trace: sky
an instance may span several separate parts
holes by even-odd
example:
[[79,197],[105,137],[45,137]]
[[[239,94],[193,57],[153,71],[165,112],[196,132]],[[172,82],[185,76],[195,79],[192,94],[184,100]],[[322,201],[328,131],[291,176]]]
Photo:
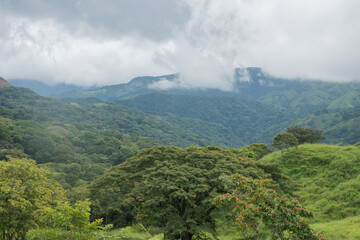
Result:
[[[313,79],[328,81],[360,81],[360,1],[356,0],[100,0],[0,0],[0,59],[0,76],[9,79],[36,79],[49,84],[60,83],[73,84],[81,86],[98,86],[125,83],[138,76],[156,76],[174,73],[181,73],[175,87],[219,88],[226,91],[232,88],[233,67],[260,67],[267,73],[277,77],[288,78]],[[174,87],[166,82],[162,82],[162,87]]]

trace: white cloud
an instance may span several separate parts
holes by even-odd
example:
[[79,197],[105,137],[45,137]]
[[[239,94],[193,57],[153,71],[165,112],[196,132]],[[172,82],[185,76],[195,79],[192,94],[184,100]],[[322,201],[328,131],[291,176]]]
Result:
[[[268,73],[281,77],[297,77],[335,81],[360,80],[360,50],[358,46],[360,39],[360,16],[358,12],[360,1],[354,0],[324,0],[310,1],[288,0],[187,0],[155,0],[152,4],[139,0],[129,2],[123,1],[108,0],[100,4],[96,1],[66,0],[63,8],[55,2],[41,0],[17,1],[0,2],[2,18],[0,25],[0,56],[3,60],[0,66],[0,75],[6,78],[27,78],[38,79],[48,83],[61,82],[83,85],[103,85],[127,82],[135,76],[148,75],[162,75],[170,73],[181,73],[175,85],[179,87],[218,88],[229,91],[232,86],[233,67],[250,66],[262,67]],[[169,21],[175,15],[175,20]]]
[[360,50],[358,46],[360,39],[360,16],[357,11],[360,7],[360,2],[353,0],[346,1],[336,0],[301,1],[295,0],[255,0],[251,1],[245,0],[210,1],[202,0],[193,1],[186,0],[192,10],[192,15],[185,29],[187,39],[201,51],[236,66],[240,65],[261,67],[270,73],[282,77],[298,77],[339,81],[360,79]]
[[0,73],[9,78],[29,78],[38,79],[50,83],[59,82],[72,83],[80,85],[104,85],[127,82],[132,78],[139,75],[147,75],[151,74],[155,75],[162,74],[167,71],[164,67],[158,65],[153,62],[153,56],[158,52],[163,52],[168,48],[169,42],[155,42],[148,40],[141,40],[135,37],[127,36],[117,39],[95,39],[84,36],[76,36],[69,33],[67,29],[52,20],[32,21],[25,19],[11,19],[11,25],[9,37],[0,39],[0,43],[3,47],[0,49],[0,53],[3,59],[6,59],[0,67]]

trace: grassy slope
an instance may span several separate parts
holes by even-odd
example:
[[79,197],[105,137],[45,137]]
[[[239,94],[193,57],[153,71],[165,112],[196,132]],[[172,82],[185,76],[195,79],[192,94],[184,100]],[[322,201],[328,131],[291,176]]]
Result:
[[333,240],[356,240],[360,239],[360,216],[356,216],[354,217],[350,217],[340,220],[333,221],[322,223],[313,224],[311,225],[316,231],[321,232],[325,232],[326,236]]
[[280,152],[275,152],[264,157],[261,161],[266,162],[274,162],[278,163],[282,166],[284,173],[299,183],[300,187],[296,192],[297,198],[309,209],[315,213],[315,218],[312,222],[315,229],[324,231],[327,236],[333,239],[359,239],[360,217],[353,217],[360,214],[360,148],[353,146],[347,146],[343,147],[339,146],[315,144],[305,144],[299,146],[295,149],[289,150],[284,154],[285,164],[281,163],[281,156]]

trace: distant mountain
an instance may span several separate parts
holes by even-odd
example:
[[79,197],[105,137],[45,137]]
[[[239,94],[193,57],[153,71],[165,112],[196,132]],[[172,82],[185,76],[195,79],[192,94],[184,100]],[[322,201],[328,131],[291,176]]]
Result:
[[259,68],[250,68],[242,69],[238,68],[234,70],[234,86],[233,91],[223,91],[215,89],[188,89],[178,88],[162,89],[155,87],[162,81],[175,81],[180,75],[176,74],[154,77],[139,77],[135,78],[128,83],[109,86],[87,91],[75,91],[59,94],[55,97],[64,98],[96,98],[107,101],[112,100],[130,99],[139,96],[151,93],[160,93],[199,96],[231,96],[250,101],[256,101],[265,104],[296,116],[304,116],[318,110],[325,109],[329,109],[332,111],[338,111],[351,108],[360,104],[360,83],[332,83],[319,81],[287,79],[277,78],[265,73]]
[[360,141],[360,106],[341,112],[330,112],[326,110],[316,112],[306,117],[298,122],[299,125],[306,126],[318,129],[324,130],[324,134],[325,138],[323,142],[328,143],[342,145],[354,144]]
[[[256,100],[261,91],[258,91],[260,86],[263,90],[277,86],[283,85],[284,80],[274,79],[262,73],[261,68],[248,68],[246,69],[235,69],[234,74],[235,80],[234,91],[224,91],[216,89],[204,89],[194,88],[190,89],[186,88],[171,88],[165,89],[159,87],[160,83],[165,81],[172,82],[176,80],[179,76],[179,74],[175,74],[159,76],[152,76],[136,77],[127,83],[108,86],[92,90],[84,91],[83,90],[79,91],[66,92],[55,96],[59,98],[90,98],[92,97],[104,100],[112,100],[127,99],[141,95],[157,92],[179,94],[184,94],[198,96],[221,96],[225,95],[236,96],[241,96],[245,99],[252,100]],[[249,95],[249,88],[251,92]]]
[[163,79],[167,79],[171,81],[178,75],[174,74],[170,75],[154,77],[146,76],[148,77],[138,77],[133,79],[128,83],[113,85],[91,90],[83,91],[78,90],[78,91],[65,92],[60,94],[55,95],[55,97],[62,98],[97,98],[103,100],[112,100],[123,99],[153,92],[157,92],[158,91],[149,87],[150,85]]
[[48,85],[44,83],[37,80],[19,79],[10,79],[9,81],[13,86],[18,87],[28,88],[42,96],[50,96],[63,93],[64,92],[74,91],[87,90],[87,88],[80,87],[75,85],[68,85],[63,83],[54,85]]

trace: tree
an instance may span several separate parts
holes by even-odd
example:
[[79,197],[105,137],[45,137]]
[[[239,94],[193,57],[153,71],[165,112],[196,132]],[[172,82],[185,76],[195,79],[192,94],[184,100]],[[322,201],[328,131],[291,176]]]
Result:
[[289,199],[285,196],[278,196],[276,191],[266,187],[270,180],[257,179],[253,179],[236,174],[229,176],[223,178],[231,192],[215,197],[215,201],[218,206],[230,206],[234,218],[236,223],[240,228],[244,240],[251,239],[263,239],[269,236],[263,236],[262,231],[267,230],[271,235],[271,239],[315,240],[320,239],[326,239],[321,236],[316,235],[306,222],[301,219],[313,217],[313,213],[302,207],[298,201]]
[[322,135],[322,130],[316,130],[311,128],[301,127],[300,127],[296,125],[288,128],[287,128],[285,132],[291,134],[293,134],[297,139],[299,143],[299,144],[310,143],[316,143],[320,142],[320,141],[325,138]]
[[284,161],[283,155],[283,151],[288,148],[293,147],[298,145],[298,142],[295,136],[289,133],[278,133],[273,139],[273,141],[272,146],[273,146],[281,151],[282,161]]
[[193,237],[199,237],[205,232],[215,235],[215,222],[211,213],[216,209],[212,201],[215,196],[224,192],[224,187],[218,176],[225,174],[239,173],[257,178],[269,176],[271,174],[265,174],[263,169],[259,168],[254,161],[239,156],[219,147],[190,147],[183,149],[167,146],[159,146],[143,150],[138,154],[125,162],[111,169],[91,184],[90,189],[90,195],[95,204],[94,216],[100,215],[106,220],[119,226],[131,223],[135,218],[145,226],[158,226],[164,233],[164,240],[175,239],[189,240]]
[[271,153],[271,151],[267,145],[263,143],[254,143],[239,149],[237,148],[230,148],[229,150],[235,153],[245,157],[252,158],[258,160],[264,156],[270,153]]
[[30,228],[35,227],[40,221],[39,217],[44,209],[53,205],[58,201],[61,201],[65,199],[64,191],[59,184],[47,178],[48,172],[43,169],[37,168],[35,161],[31,160],[11,158],[10,156],[9,161],[0,161],[0,230],[2,235],[2,239],[6,240],[15,239],[25,239],[26,235]]
[[95,236],[103,230],[112,227],[110,226],[103,227],[100,225],[103,219],[97,219],[90,223],[90,203],[89,199],[84,201],[78,201],[72,207],[68,201],[59,203],[55,208],[47,208],[43,215],[42,219],[45,227],[30,232],[30,239],[45,239],[60,240],[67,239],[71,240],[75,239],[80,240],[87,240],[94,239]]

